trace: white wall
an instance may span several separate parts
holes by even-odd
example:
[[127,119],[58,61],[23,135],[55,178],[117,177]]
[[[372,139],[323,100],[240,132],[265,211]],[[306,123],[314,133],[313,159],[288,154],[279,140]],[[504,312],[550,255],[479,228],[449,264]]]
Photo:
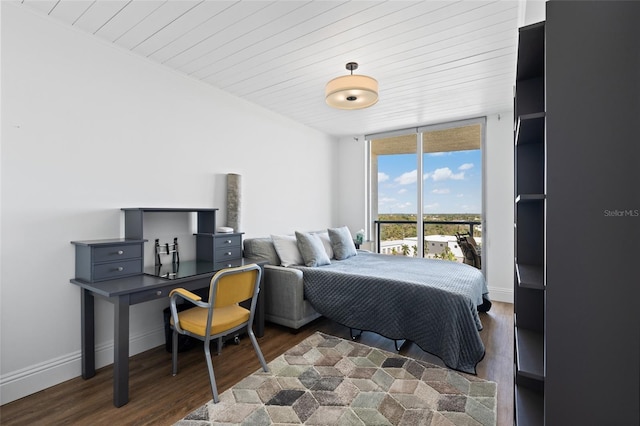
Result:
[[[491,300],[513,303],[513,263],[514,257],[513,220],[513,111],[507,111],[499,115],[495,114],[487,117],[485,152],[485,173],[486,177],[485,188],[485,227],[483,231],[483,250],[487,250],[487,263],[484,264]],[[366,148],[363,136],[358,136],[357,141],[350,137],[341,138],[339,142],[339,174],[341,182],[338,203],[338,222],[348,225],[353,233],[364,227],[367,219],[365,212],[365,195],[361,188],[365,187],[366,171]]]
[[366,196],[365,188],[367,164],[365,139],[363,135],[339,138],[338,146],[338,164],[340,180],[340,189],[337,202],[338,206],[338,222],[343,225],[347,225],[354,236],[357,231],[361,229],[366,229],[368,218],[365,210]]
[[485,152],[485,199],[486,229],[483,229],[483,250],[487,250],[487,282],[492,300],[513,303],[514,255],[514,209],[513,204],[514,198],[513,175],[514,171],[513,130],[513,111],[507,111],[498,115],[493,114],[487,117]]
[[[34,15],[10,3],[2,2],[2,19],[1,272],[1,314],[0,385],[2,404],[80,375],[80,291],[68,280],[74,276],[74,248],[69,241],[118,237],[123,235],[121,207],[221,207],[220,223],[224,223],[226,173],[241,173],[243,185],[243,229],[248,237],[291,232],[296,229],[316,229],[336,225],[337,143],[333,138],[214,89],[66,27]],[[164,344],[162,313],[166,300],[131,307],[131,354]],[[96,343],[98,368],[112,362],[113,317],[111,304],[97,299]]]
[[520,18],[519,27],[529,25],[540,22],[545,20],[546,12],[546,0],[520,0]]

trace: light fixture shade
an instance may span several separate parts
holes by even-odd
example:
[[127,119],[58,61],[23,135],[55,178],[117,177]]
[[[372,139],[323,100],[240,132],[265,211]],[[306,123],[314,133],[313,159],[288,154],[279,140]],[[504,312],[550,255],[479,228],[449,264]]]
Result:
[[378,82],[373,78],[362,75],[347,75],[335,78],[328,82],[325,89],[326,103],[330,106],[335,108],[349,110],[366,108],[375,104],[378,100]]

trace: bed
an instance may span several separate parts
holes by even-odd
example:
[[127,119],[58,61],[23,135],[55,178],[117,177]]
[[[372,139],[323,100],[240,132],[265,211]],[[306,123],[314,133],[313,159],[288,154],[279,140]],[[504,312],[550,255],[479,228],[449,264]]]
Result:
[[[450,368],[474,374],[477,363],[483,359],[485,349],[479,333],[482,328],[478,310],[488,310],[490,306],[486,282],[480,270],[466,264],[449,261],[377,254],[349,247],[353,252],[346,256],[334,250],[341,247],[328,243],[326,233],[319,234],[325,246],[316,247],[313,253],[328,254],[324,262],[313,262],[317,266],[307,266],[307,256],[300,257],[296,237],[271,236],[271,238],[249,238],[244,241],[244,257],[266,260],[264,280],[265,317],[267,321],[297,329],[322,316],[355,330],[374,332],[391,339],[412,341],[425,351],[436,355]],[[288,253],[282,250],[281,244],[286,241],[290,249]],[[347,245],[354,243],[348,238]]]
[[412,341],[422,349],[439,357],[450,368],[474,374],[477,363],[484,357],[485,349],[479,334],[482,326],[478,313],[478,306],[488,306],[488,291],[484,277],[478,269],[461,263],[431,259],[421,259],[402,256],[392,256],[359,251],[357,255],[326,265],[313,267],[291,266],[303,272],[304,296],[319,313],[352,329],[372,331],[391,339]]

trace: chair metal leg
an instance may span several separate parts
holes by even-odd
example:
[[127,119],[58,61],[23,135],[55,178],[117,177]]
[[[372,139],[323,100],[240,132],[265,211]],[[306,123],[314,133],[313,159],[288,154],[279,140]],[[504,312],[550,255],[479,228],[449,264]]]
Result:
[[178,332],[175,330],[173,330],[172,337],[172,374],[174,377],[177,373],[178,364],[177,366],[178,341]]
[[256,353],[262,366],[264,372],[268,372],[269,371],[267,365],[260,348],[258,344],[257,340],[251,328],[247,328],[247,333],[249,336]]
[[214,374],[212,361],[211,357],[209,341],[205,341],[204,348],[207,364],[212,392],[213,396],[213,402],[218,403],[219,401],[216,383]]

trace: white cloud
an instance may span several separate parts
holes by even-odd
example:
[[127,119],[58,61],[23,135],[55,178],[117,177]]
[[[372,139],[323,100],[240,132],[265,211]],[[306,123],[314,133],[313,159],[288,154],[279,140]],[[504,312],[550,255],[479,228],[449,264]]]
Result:
[[405,188],[400,189],[397,193],[399,194],[403,194],[407,192],[407,189]]
[[474,167],[475,166],[471,163],[465,163],[458,167],[458,170],[468,170]]
[[453,180],[460,180],[464,179],[464,172],[454,173],[447,167],[437,169],[431,174],[431,178],[435,181],[440,181],[452,179]]
[[431,192],[434,194],[446,194],[450,193],[450,190],[448,188],[445,188],[441,189],[435,189]]
[[424,205],[424,209],[428,210],[435,209],[436,209],[441,206],[440,205],[439,203],[434,203],[430,204]]
[[403,173],[403,174],[393,180],[395,182],[401,185],[406,185],[414,183],[417,181],[417,170],[411,170],[413,171]]
[[382,172],[378,172],[378,181],[379,183],[384,182],[388,180],[389,180],[389,175],[386,175],[388,174]]

